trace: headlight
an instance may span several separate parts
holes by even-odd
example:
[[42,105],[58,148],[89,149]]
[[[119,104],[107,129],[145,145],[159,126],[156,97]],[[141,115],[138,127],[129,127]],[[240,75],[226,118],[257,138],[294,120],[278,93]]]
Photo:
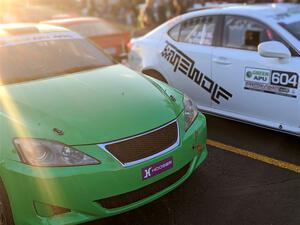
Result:
[[185,94],[184,99],[184,105],[185,123],[185,130],[188,130],[189,128],[192,124],[196,118],[198,114],[198,111],[196,106],[192,100],[187,96]]
[[93,165],[101,163],[99,161],[71,147],[58,142],[39,139],[23,138],[17,138],[13,140],[16,147],[22,162],[34,166],[52,167],[67,166]]

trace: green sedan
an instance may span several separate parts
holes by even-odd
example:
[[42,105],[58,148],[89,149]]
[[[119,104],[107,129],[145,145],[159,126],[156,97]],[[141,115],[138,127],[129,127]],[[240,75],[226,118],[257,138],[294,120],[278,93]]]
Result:
[[0,197],[0,225],[54,225],[77,224],[119,214],[144,205],[166,194],[184,182],[205,159],[207,155],[206,142],[206,121],[204,116],[198,112],[192,100],[177,90],[157,80],[137,73],[122,65],[114,64],[108,56],[77,34],[62,28],[43,25],[0,25]]

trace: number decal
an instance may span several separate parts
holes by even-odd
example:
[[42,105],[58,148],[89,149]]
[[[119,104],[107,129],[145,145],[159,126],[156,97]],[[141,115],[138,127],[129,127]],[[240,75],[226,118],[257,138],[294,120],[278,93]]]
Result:
[[285,87],[294,88],[298,88],[298,75],[294,73],[286,72],[276,71],[272,71],[271,82],[272,85],[276,85]]
[[245,73],[244,77],[245,83],[244,89],[249,90],[284,96],[287,97],[298,98],[297,92],[298,86],[299,76],[296,72],[284,71],[265,69],[246,67]]
[[293,84],[293,85],[296,89],[298,86],[298,75],[297,74],[293,74],[293,75],[289,80],[290,83]]
[[277,85],[280,84],[280,74],[278,72],[274,72],[272,75],[271,81],[273,82],[271,83]]

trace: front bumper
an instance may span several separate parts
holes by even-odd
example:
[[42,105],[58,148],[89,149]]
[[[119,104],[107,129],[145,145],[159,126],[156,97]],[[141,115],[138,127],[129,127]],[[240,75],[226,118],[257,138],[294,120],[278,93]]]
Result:
[[[125,168],[120,165],[115,159],[95,145],[85,146],[81,146],[79,149],[102,161],[101,165],[63,168],[41,168],[33,167],[14,161],[9,161],[3,165],[3,169],[2,178],[9,196],[13,212],[16,225],[32,225],[41,224],[56,225],[77,224],[119,214],[134,209],[150,202],[160,197],[174,189],[186,180],[191,174],[205,159],[207,155],[206,142],[206,122],[204,116],[199,114],[196,120],[188,131],[184,133],[183,126],[183,120],[179,120],[181,143],[177,148],[165,154],[140,164]],[[108,198],[141,189],[174,174],[185,166],[189,167],[184,175],[169,186],[159,191],[152,195],[125,206],[111,209],[104,208],[99,204],[99,200]],[[148,166],[165,159],[169,157],[173,158],[173,168],[147,180],[143,180],[141,176],[141,169]],[[70,210],[68,212],[53,216],[47,210],[49,205],[59,207]]]

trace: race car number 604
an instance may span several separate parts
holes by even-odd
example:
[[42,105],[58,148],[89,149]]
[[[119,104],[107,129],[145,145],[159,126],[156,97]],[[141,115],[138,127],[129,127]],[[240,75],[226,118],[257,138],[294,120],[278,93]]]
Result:
[[290,73],[286,72],[283,73],[279,71],[273,71],[271,79],[271,84],[276,85],[277,85],[294,88],[298,88],[298,79],[299,79],[298,75],[294,73]]

